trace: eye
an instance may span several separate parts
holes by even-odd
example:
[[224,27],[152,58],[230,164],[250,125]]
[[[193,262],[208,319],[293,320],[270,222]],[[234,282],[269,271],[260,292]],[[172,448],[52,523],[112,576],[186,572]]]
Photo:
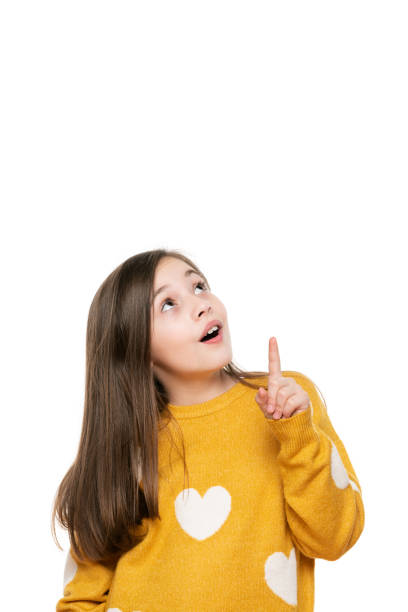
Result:
[[[165,312],[163,309],[164,306],[168,303],[173,303],[173,300],[169,298],[166,298],[162,303],[160,310],[161,312]],[[195,282],[194,289],[200,285],[203,290],[207,289],[207,286],[205,282],[201,281],[200,281],[196,283]]]

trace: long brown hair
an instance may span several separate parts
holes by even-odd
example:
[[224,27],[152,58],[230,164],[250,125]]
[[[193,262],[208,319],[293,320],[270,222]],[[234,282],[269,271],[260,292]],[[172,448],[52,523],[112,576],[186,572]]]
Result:
[[[157,249],[139,253],[129,258],[113,270],[97,290],[90,307],[87,324],[86,341],[86,375],[83,422],[76,458],[59,485],[53,503],[51,527],[57,546],[61,549],[55,534],[55,520],[68,531],[72,550],[80,561],[88,560],[114,565],[120,556],[142,541],[147,533],[135,527],[142,525],[143,518],[161,519],[158,507],[158,432],[171,421],[176,422],[167,405],[169,400],[166,390],[154,374],[151,365],[150,343],[153,288],[156,267],[163,256],[179,258],[197,271],[211,288],[206,278],[195,264],[178,250]],[[242,379],[263,377],[267,372],[244,371],[231,361],[222,369],[233,379],[252,388],[259,387]],[[184,474],[186,470],[185,450],[183,441]]]

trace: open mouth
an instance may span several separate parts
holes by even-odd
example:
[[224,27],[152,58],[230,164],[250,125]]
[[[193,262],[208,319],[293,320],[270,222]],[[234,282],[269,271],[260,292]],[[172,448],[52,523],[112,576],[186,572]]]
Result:
[[201,342],[207,343],[216,340],[214,339],[221,340],[222,336],[221,328],[219,328],[203,337],[200,341]]

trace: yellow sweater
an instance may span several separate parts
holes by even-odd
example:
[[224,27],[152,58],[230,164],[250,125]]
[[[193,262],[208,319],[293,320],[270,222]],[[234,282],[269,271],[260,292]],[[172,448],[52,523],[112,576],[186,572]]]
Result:
[[[266,419],[254,398],[256,391],[238,382],[226,392],[204,403],[187,406],[168,405],[182,428],[190,481],[184,481],[183,459],[173,447],[170,468],[168,435],[159,434],[159,509],[162,519],[149,520],[149,532],[144,541],[121,557],[113,571],[100,564],[77,563],[69,550],[64,573],[64,597],[57,602],[56,612],[96,611],[101,612],[311,612],[314,606],[314,558],[337,560],[356,543],[364,527],[364,510],[359,483],[346,451],[331,424],[323,397],[314,383],[302,373],[284,370],[281,375],[293,377],[308,392],[311,403],[307,410],[287,419]],[[250,381],[267,389],[268,377],[264,376]]]

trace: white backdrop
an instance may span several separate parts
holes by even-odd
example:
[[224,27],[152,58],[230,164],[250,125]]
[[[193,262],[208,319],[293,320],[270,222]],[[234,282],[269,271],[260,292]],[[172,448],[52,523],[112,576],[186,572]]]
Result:
[[118,264],[136,252],[163,247],[180,249],[200,266],[227,309],[235,362],[245,369],[267,369],[268,338],[273,334],[278,338],[282,367],[306,373],[323,392],[333,425],[345,445],[360,482],[366,513],[365,529],[356,545],[338,561],[316,560],[316,612],[400,609],[405,597],[407,394],[407,226],[404,214],[407,203],[407,48],[405,3],[392,1],[295,2],[241,1],[23,2],[3,1],[0,11],[1,110],[2,396],[3,557],[2,610],[52,611],[62,594],[63,571],[69,542],[65,531],[57,531],[64,553],[57,548],[51,534],[51,509],[56,489],[75,457],[83,414],[86,322],[90,303],[99,285]]

